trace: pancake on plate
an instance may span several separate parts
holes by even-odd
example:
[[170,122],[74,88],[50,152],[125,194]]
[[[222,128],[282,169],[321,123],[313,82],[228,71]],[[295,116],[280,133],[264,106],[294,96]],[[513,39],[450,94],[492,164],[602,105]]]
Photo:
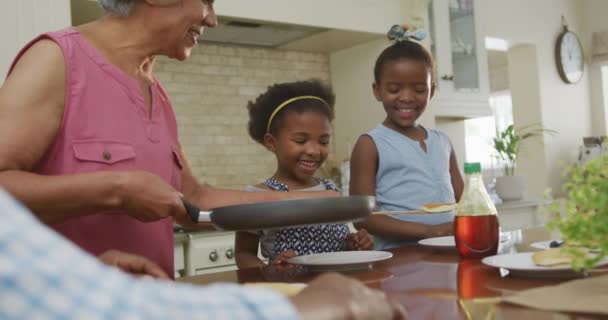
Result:
[[457,205],[456,203],[430,203],[422,206],[422,211],[429,213],[438,213],[450,211],[456,209]]
[[536,252],[532,255],[533,262],[538,266],[546,266],[544,267],[569,265],[571,263],[572,259],[570,255],[566,253],[560,248],[554,248],[550,249]]

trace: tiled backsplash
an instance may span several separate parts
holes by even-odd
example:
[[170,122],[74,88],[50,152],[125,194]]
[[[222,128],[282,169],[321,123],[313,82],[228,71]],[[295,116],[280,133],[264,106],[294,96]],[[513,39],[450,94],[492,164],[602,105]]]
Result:
[[241,189],[246,185],[256,183],[272,174],[275,168],[275,160],[272,154],[256,143],[248,136],[246,127],[248,119],[246,104],[253,99],[273,83],[316,78],[329,83],[329,57],[325,54],[275,50],[258,48],[203,44],[193,51],[191,58],[183,62],[162,58],[157,61],[156,73],[171,98],[177,118],[181,143],[187,156],[195,176],[203,182],[220,187]]

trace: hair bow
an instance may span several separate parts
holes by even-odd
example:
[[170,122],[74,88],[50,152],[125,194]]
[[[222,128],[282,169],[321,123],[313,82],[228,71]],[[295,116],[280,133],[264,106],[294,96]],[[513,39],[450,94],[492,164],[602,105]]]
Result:
[[426,36],[426,32],[421,29],[415,29],[410,31],[408,27],[395,24],[389,30],[387,34],[389,40],[397,42],[409,40],[415,40],[419,41],[423,40]]

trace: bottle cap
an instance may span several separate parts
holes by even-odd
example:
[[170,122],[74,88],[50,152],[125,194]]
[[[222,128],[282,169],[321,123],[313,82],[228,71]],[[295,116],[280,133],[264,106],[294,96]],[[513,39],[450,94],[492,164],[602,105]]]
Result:
[[482,172],[481,171],[481,166],[479,162],[474,162],[470,163],[465,163],[464,166],[464,170],[465,174],[478,173]]

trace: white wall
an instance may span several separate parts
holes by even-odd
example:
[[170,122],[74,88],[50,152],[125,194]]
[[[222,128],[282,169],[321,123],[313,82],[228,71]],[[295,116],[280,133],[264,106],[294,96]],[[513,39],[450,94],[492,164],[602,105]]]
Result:
[[[608,106],[605,102],[605,98],[603,93],[602,82],[601,65],[597,63],[590,63],[588,69],[590,77],[591,85],[590,91],[592,107],[592,135],[608,135]],[[591,41],[592,33],[600,31],[608,32],[608,21],[606,17],[608,10],[608,1],[602,0],[583,0],[583,5],[585,17],[585,24],[586,32],[582,36],[582,40],[586,50],[588,59],[591,55]]]
[[[374,80],[373,67],[378,56],[390,43],[385,40],[378,40],[361,45],[335,52],[330,54],[330,68],[331,82],[337,98],[336,102],[334,126],[335,130],[335,154],[338,159],[345,159],[349,157],[352,148],[360,135],[372,129],[384,120],[386,116],[383,105],[374,98],[372,91],[372,84]],[[430,105],[418,121],[428,128],[435,128],[434,114]]]
[[[513,119],[515,124],[520,126],[537,123],[543,123],[544,110],[539,107],[533,108],[529,106],[542,106],[541,74],[539,70],[539,64],[537,47],[529,44],[512,46],[508,53],[508,73],[513,105]],[[555,137],[548,137],[544,139],[527,140],[521,147],[517,163],[516,173],[527,178],[528,190],[527,196],[534,198],[541,198],[547,186],[549,173],[546,169],[547,157],[546,143]]]
[[70,0],[5,0],[0,2],[0,84],[3,83],[6,73],[13,59],[20,49],[31,39],[44,32],[57,30],[71,25],[70,10]]
[[436,128],[441,130],[445,132],[449,137],[451,141],[459,167],[458,169],[462,172],[464,167],[463,166],[467,159],[466,156],[466,150],[465,139],[466,133],[465,126],[465,122],[461,120],[446,118],[437,118],[435,122]]
[[383,121],[385,115],[382,105],[376,101],[372,93],[373,73],[373,66],[378,55],[387,45],[387,41],[379,40],[330,54],[330,75],[333,88],[336,94],[336,104],[334,125],[335,131],[335,154],[338,160],[348,158],[351,150],[359,135],[370,130],[376,125]]
[[[533,171],[528,180],[539,180],[555,190],[559,190],[561,183],[561,164],[575,161],[576,151],[582,142],[582,137],[591,134],[590,86],[588,72],[578,84],[568,85],[562,82],[555,66],[554,49],[555,42],[562,29],[560,15],[564,14],[572,30],[582,35],[585,30],[582,2],[571,0],[513,0],[509,1],[499,0],[487,0],[486,32],[488,36],[505,39],[514,44],[530,44],[536,46],[537,70],[529,70],[538,73],[539,90],[540,96],[538,100],[533,99],[516,102],[522,104],[520,111],[530,110],[530,119],[534,119],[540,114],[543,124],[548,128],[558,131],[558,136],[545,138],[544,151],[546,174],[539,172],[536,176]],[[531,190],[534,195],[541,194],[542,190]],[[525,119],[528,117],[524,114],[518,119]],[[517,100],[514,95],[514,105]]]
[[[372,41],[350,48],[330,53],[330,70],[332,86],[337,96],[336,107],[336,117],[334,121],[335,135],[335,154],[337,159],[345,159],[349,157],[352,148],[360,135],[370,130],[383,121],[386,115],[381,103],[375,100],[372,92],[373,74],[373,68],[378,55],[390,44],[386,39]],[[358,7],[348,9],[368,15],[362,21],[356,16],[350,16],[351,21],[343,21],[345,26],[357,30],[363,26],[369,31],[376,31],[385,35],[391,25],[406,23],[421,27],[428,25],[427,8],[428,0],[400,0],[396,1],[382,0],[369,0],[331,1],[319,0],[327,6],[325,17],[331,20],[346,7],[358,5]],[[435,128],[435,122],[433,109],[430,104],[418,122],[429,128]],[[391,12],[384,12],[385,16],[376,16],[387,10]],[[385,5],[385,8],[377,8]]]
[[585,14],[584,25],[586,32],[582,37],[584,40],[584,45],[589,49],[591,41],[591,33],[594,31],[608,31],[608,20],[606,16],[608,12],[608,1],[604,0],[582,0],[583,9]]
[[508,66],[508,60],[506,52],[493,50],[488,50],[487,54],[488,58],[488,67],[490,86],[490,92],[508,91],[510,87],[509,83]]
[[[216,2],[216,10],[219,15],[243,18],[321,27],[378,33],[385,33],[390,25],[401,20],[401,0],[269,0],[222,0]],[[250,2],[252,5],[244,5],[244,2]]]

